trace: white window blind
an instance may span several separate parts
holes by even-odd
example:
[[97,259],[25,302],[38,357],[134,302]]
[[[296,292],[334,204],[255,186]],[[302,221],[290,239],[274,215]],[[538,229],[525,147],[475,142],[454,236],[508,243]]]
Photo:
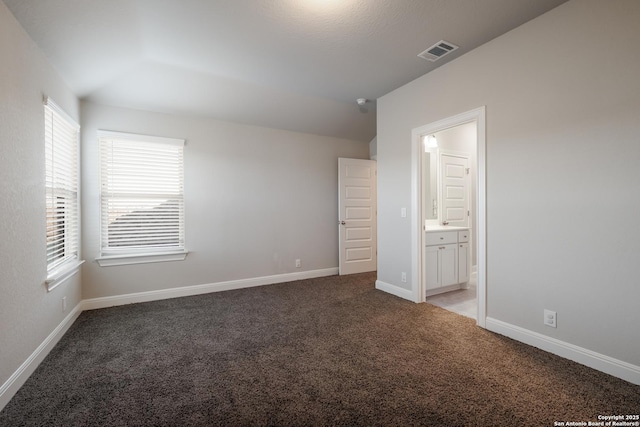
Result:
[[46,247],[47,269],[49,273],[66,263],[78,259],[79,221],[78,176],[78,140],[79,126],[64,113],[57,105],[47,98],[44,104],[45,150],[46,221]]
[[158,253],[184,250],[183,148],[184,140],[100,131],[99,136],[101,167],[101,235],[103,255]]

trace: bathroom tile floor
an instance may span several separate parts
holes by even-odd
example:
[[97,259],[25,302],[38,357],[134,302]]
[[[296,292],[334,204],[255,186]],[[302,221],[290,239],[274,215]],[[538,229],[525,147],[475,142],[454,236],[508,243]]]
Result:
[[463,315],[477,320],[477,313],[476,276],[474,273],[470,279],[468,289],[464,289],[452,291],[432,296],[427,298],[426,302],[440,307],[452,312]]

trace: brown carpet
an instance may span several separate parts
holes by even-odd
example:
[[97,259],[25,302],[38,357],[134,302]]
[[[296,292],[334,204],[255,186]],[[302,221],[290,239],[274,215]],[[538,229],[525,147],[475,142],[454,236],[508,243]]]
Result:
[[344,277],[337,276],[84,312],[28,381],[0,414],[0,426],[188,426],[207,425],[314,426],[318,425],[413,426],[551,426],[556,422],[597,421],[599,415],[640,414],[640,387],[476,327],[474,321],[427,304],[414,304],[374,289],[375,274],[368,273]]

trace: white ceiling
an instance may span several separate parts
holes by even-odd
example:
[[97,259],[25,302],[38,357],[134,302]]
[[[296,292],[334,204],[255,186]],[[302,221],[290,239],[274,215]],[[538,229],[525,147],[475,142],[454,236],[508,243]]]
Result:
[[[243,123],[365,141],[371,140],[376,134],[375,101],[367,104],[363,113],[354,100],[361,97],[373,100],[566,1],[560,0],[3,0],[7,6],[79,97],[102,104],[161,112],[202,116]],[[418,54],[442,39],[460,46],[457,51],[434,63],[418,58]]]

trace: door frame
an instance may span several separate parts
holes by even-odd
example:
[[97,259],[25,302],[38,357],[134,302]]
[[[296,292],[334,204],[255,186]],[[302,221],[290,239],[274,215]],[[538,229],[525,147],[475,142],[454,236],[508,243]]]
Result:
[[476,122],[476,159],[477,163],[476,174],[477,183],[476,198],[477,237],[475,246],[477,257],[477,325],[486,329],[487,287],[487,258],[486,186],[486,106],[478,108],[419,127],[412,130],[411,163],[411,207],[412,211],[411,240],[412,295],[415,302],[425,302],[425,292],[423,284],[423,250],[424,228],[422,206],[422,135],[431,134],[457,126],[472,122]]

